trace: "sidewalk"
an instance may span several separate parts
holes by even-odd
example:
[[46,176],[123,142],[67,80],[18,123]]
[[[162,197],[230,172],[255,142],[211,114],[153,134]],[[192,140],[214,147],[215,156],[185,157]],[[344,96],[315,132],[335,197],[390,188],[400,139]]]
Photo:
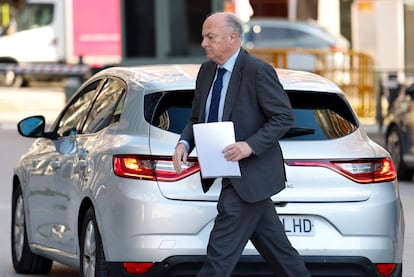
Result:
[[33,115],[41,115],[45,116],[47,124],[51,124],[55,119],[64,106],[66,99],[63,89],[55,88],[8,88],[0,87],[0,128],[11,128],[12,125],[15,129],[17,122],[26,117]]

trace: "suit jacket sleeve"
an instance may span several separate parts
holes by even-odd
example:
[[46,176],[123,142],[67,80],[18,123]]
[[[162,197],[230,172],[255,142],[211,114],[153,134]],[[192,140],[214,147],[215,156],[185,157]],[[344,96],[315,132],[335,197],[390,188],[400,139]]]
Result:
[[252,135],[246,139],[247,143],[251,146],[256,155],[260,155],[275,144],[286,132],[293,125],[293,115],[289,99],[282,86],[275,71],[271,66],[266,64],[265,66],[256,67],[256,81],[255,83],[257,95],[257,101],[260,108],[268,120],[265,124]]

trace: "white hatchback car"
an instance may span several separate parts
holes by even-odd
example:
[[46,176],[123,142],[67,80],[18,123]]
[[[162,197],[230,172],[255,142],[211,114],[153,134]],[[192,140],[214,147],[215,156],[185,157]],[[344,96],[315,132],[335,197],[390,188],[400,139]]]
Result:
[[[172,165],[172,155],[180,133],[190,114],[198,65],[157,65],[128,68],[109,68],[98,73],[85,82],[70,100],[49,130],[45,131],[45,119],[41,116],[33,116],[20,121],[17,128],[23,136],[36,138],[29,150],[21,158],[14,170],[12,204],[12,259],[16,272],[26,274],[49,272],[53,260],[80,269],[81,276],[194,276],[204,259],[208,239],[216,214],[216,206],[220,188],[220,179],[206,195],[202,191],[196,151],[192,153],[187,168],[177,176]],[[344,95],[336,85],[321,77],[310,73],[285,70],[276,70],[291,101],[295,116],[295,125],[280,142],[285,159],[287,178],[286,189],[272,198],[291,241],[304,258],[312,276],[402,276],[404,221],[395,171],[389,153],[369,139],[359,127],[359,121]],[[249,242],[234,272],[234,276],[270,276],[271,272],[253,246]]]

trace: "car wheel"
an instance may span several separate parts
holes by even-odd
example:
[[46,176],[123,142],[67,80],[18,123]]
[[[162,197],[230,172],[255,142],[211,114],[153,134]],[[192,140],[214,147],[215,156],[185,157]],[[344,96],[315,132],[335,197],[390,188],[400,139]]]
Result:
[[24,79],[22,75],[19,75],[11,71],[7,71],[9,72],[6,72],[4,80],[4,85],[8,87],[14,87],[19,88],[17,87],[22,87],[24,82]]
[[409,169],[408,169],[403,160],[402,152],[403,154],[401,138],[397,128],[393,126],[387,135],[386,142],[386,147],[387,149],[390,153],[394,162],[398,177],[401,180],[411,180],[413,175],[413,170]]
[[11,236],[12,259],[15,272],[22,274],[48,274],[51,268],[53,261],[49,259],[33,254],[30,249],[28,242],[23,199],[22,193],[20,187],[18,187],[13,191],[12,204],[12,213]]
[[80,262],[81,277],[105,277],[109,276],[107,272],[104,252],[102,242],[96,222],[95,214],[92,208],[90,208],[85,215],[82,226],[82,230],[80,240],[81,257]]

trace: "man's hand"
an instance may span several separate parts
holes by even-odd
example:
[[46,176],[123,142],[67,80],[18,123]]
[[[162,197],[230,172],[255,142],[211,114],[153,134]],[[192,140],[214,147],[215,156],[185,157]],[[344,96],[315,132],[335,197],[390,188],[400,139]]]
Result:
[[181,172],[181,164],[187,162],[188,154],[187,150],[184,144],[182,143],[178,143],[175,149],[175,151],[173,157],[173,165],[176,172],[179,173]]
[[251,155],[253,152],[252,148],[250,147],[248,143],[244,141],[240,141],[229,145],[224,148],[223,151],[224,156],[226,160],[231,161],[238,161]]

